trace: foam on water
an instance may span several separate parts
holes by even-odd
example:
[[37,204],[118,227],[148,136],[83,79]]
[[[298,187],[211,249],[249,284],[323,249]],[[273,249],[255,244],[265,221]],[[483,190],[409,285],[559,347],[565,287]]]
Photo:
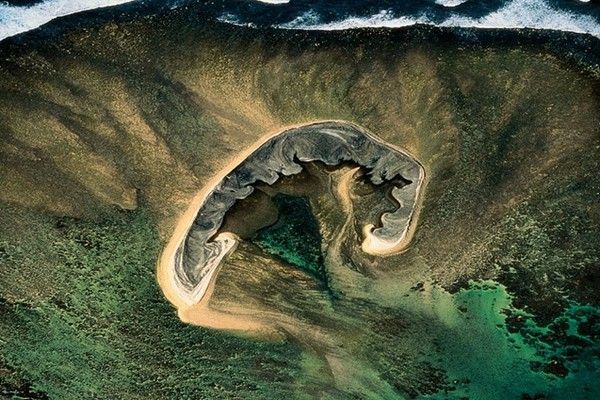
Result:
[[600,38],[600,26],[599,21],[590,16],[584,15],[577,15],[573,13],[556,9],[551,6],[544,0],[514,0],[501,8],[483,17],[476,19],[465,17],[453,17],[443,22],[440,26],[487,28],[522,28],[549,29],[581,33],[587,33]]
[[[574,0],[570,3],[555,3],[550,0],[505,0],[504,4],[491,10],[467,0],[439,0],[408,5],[383,3],[385,8],[378,10],[373,2],[358,2],[338,6],[333,3],[314,1],[295,2],[290,0],[255,0],[246,2],[219,2],[203,3],[202,7],[222,22],[251,27],[269,26],[286,29],[319,30],[341,30],[368,27],[381,27],[396,28],[419,24],[453,27],[488,28],[510,29],[517,28],[545,29],[590,34],[600,39],[600,21],[597,6],[586,0]],[[13,6],[0,2],[0,40],[38,27],[56,18],[86,10],[111,6],[135,1],[146,2],[142,0],[46,0],[29,6]],[[182,5],[190,0],[179,0],[172,4]],[[168,3],[174,0],[164,0]]]
[[256,0],[256,1],[264,3],[273,4],[286,4],[290,2],[290,0]]
[[80,0],[76,1],[70,0],[48,0],[41,3],[25,7],[11,6],[6,4],[0,3],[0,40],[34,29],[56,18],[67,15],[87,10],[117,5],[133,1],[135,0]]
[[[361,28],[368,27],[384,27],[395,28],[413,25],[419,23],[419,19],[404,16],[396,17],[390,10],[383,10],[378,13],[369,17],[364,18],[360,17],[350,17],[340,21],[326,23],[322,23],[318,15],[312,11],[307,12],[287,23],[278,26],[281,28],[290,29],[321,30],[340,30]],[[427,23],[427,20],[422,20],[421,23]]]
[[460,5],[468,1],[469,0],[435,0],[435,3],[441,5],[445,7],[455,7]]
[[217,17],[217,20],[221,22],[233,25],[240,26],[244,26],[254,28],[257,26],[254,23],[250,22],[242,22],[235,14],[229,13],[225,13]]
[[[411,16],[397,15],[390,10],[383,10],[370,16],[351,16],[338,21],[323,22],[320,15],[312,10],[300,15],[289,22],[277,25],[277,27],[288,29],[321,30],[335,30],[352,29],[368,27],[388,27],[393,28],[421,24],[455,27],[492,28],[512,29],[520,28],[547,29],[590,34],[600,39],[600,24],[598,20],[591,16],[583,14],[578,15],[572,12],[557,9],[549,5],[546,0],[513,0],[497,10],[481,17],[475,18],[457,14],[452,14],[441,22],[435,21],[424,14],[419,16]],[[450,0],[439,0],[438,3],[448,7],[456,6],[464,2]]]

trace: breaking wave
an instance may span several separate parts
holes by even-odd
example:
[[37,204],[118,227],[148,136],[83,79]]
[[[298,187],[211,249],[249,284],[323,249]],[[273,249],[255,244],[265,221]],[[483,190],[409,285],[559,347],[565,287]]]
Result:
[[67,15],[76,13],[87,10],[117,5],[133,1],[133,0],[50,0],[39,3],[32,4],[28,6],[16,6],[6,3],[0,2],[0,40],[37,28],[46,23],[56,18]]
[[284,29],[319,30],[339,30],[372,27],[398,28],[418,24],[448,27],[489,28],[505,29],[526,28],[584,33],[600,39],[600,5],[588,0],[427,0],[416,2],[394,2],[365,0],[345,1],[299,0],[248,0],[244,1],[216,0],[48,0],[18,1],[0,0],[0,40],[38,27],[56,18],[82,11],[128,3],[136,3],[147,8],[174,7],[190,4],[202,11],[203,18],[213,17],[225,23],[253,27],[272,27]]
[[[460,13],[451,13],[444,17],[423,13],[419,15],[399,15],[395,11],[388,9],[366,16],[348,16],[340,20],[326,21],[316,10],[309,10],[289,21],[275,25],[280,28],[289,29],[318,30],[338,30],[371,27],[386,27],[393,28],[421,24],[450,27],[489,28],[511,29],[520,28],[545,29],[582,33],[587,33],[600,39],[600,23],[595,16],[584,14],[577,14],[571,11],[560,10],[550,5],[544,0],[514,0],[501,7],[484,15],[476,17]],[[441,4],[445,7],[456,7],[466,2],[458,0],[437,0],[436,3]],[[230,16],[229,22],[237,22]]]

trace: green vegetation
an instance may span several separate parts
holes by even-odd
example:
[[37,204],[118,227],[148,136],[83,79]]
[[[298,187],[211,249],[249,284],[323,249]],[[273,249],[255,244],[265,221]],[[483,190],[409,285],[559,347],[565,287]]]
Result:
[[279,215],[276,223],[259,231],[256,237],[253,241],[264,250],[290,264],[310,273],[324,282],[325,276],[321,246],[321,237],[318,224],[314,217],[309,203],[306,198],[278,194],[272,198],[278,209]]
[[[151,221],[144,211],[118,213],[100,222],[85,222],[72,219],[48,219],[37,227],[48,235],[47,252],[59,259],[56,287],[64,287],[46,302],[18,303],[2,300],[0,306],[0,395],[47,396],[52,399],[115,398],[165,399],[208,398],[281,398],[292,386],[299,362],[299,353],[293,346],[261,343],[182,324],[170,306],[163,298],[155,281],[155,265],[159,249],[159,242]],[[15,237],[2,241],[1,269],[20,268],[25,276],[28,268],[48,268],[41,260],[45,255],[27,252],[27,244]],[[20,378],[16,380],[10,371],[17,372]]]
[[[47,288],[52,296],[17,299],[4,286],[0,303],[0,394],[9,398],[75,399],[84,398],[192,398],[304,398],[327,392],[331,398],[346,398],[350,393],[337,391],[321,380],[319,391],[303,384],[307,375],[318,375],[319,363],[306,362],[311,356],[290,343],[272,344],[182,324],[162,296],[154,279],[154,266],[160,245],[152,221],[144,211],[116,212],[94,221],[38,216],[21,211],[12,218],[31,216],[39,239],[48,252],[31,252],[32,243],[6,235],[0,247],[0,266],[3,272],[17,267],[23,276],[54,263],[53,286]],[[337,342],[348,354],[344,362],[357,366],[366,375],[390,385],[398,397],[443,399],[478,398],[500,390],[511,398],[540,395],[584,399],[600,392],[594,371],[598,370],[596,339],[600,328],[598,308],[571,302],[563,313],[541,326],[530,312],[515,307],[504,286],[491,281],[474,284],[453,294],[429,283],[418,285],[406,292],[400,291],[387,309],[370,302],[339,298],[334,312],[316,316],[340,320],[334,333]],[[316,251],[314,247],[298,247],[298,238],[309,244],[315,238],[283,227],[270,235],[278,246],[292,255],[289,262],[310,261],[297,255]],[[277,198],[289,227],[298,227],[296,217],[311,211],[306,203],[290,196]],[[539,229],[520,216],[523,235]],[[537,247],[530,243],[528,257],[535,257]],[[34,290],[40,283],[32,280],[26,284]],[[505,381],[515,383],[508,392],[503,386]],[[295,242],[285,240],[290,231]],[[29,234],[22,227],[23,238]],[[517,254],[506,254],[512,260]]]
[[[428,27],[333,32],[278,32],[202,22],[194,12],[180,7],[159,18],[137,18],[70,30],[45,42],[0,48],[0,355],[0,397],[69,399],[258,398],[366,398],[365,394],[433,398],[597,398],[597,358],[600,253],[598,67],[591,75],[542,48],[535,32],[518,32],[501,43],[443,34]],[[429,179],[413,243],[403,255],[374,258],[358,252],[357,237],[349,237],[342,247],[345,264],[331,275],[350,290],[328,298],[302,270],[320,275],[320,239],[311,222],[299,224],[309,211],[294,199],[281,221],[264,231],[259,241],[265,251],[242,244],[234,253],[215,294],[225,306],[234,303],[278,311],[307,325],[307,333],[321,333],[335,357],[325,360],[324,349],[307,337],[298,338],[309,352],[292,343],[276,345],[182,324],[156,287],[154,270],[162,239],[167,239],[175,221],[199,189],[231,160],[265,134],[323,118],[349,120],[413,154],[426,167]],[[323,212],[321,225],[334,226],[336,215]],[[346,382],[336,382],[330,370],[332,365]],[[485,286],[468,283],[489,279]]]

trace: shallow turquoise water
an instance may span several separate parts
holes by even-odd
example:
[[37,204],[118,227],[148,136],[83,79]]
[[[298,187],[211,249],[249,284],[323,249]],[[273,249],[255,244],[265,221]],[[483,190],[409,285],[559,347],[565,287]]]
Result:
[[[597,338],[600,333],[600,310],[595,307],[573,303],[546,326],[540,326],[530,314],[513,307],[511,297],[504,286],[494,281],[471,282],[468,287],[452,294],[428,281],[394,302],[394,308],[420,317],[415,323],[430,321],[435,330],[423,325],[419,339],[436,344],[437,353],[424,355],[424,360],[446,371],[451,390],[418,397],[428,399],[570,399],[577,400],[600,398],[600,345]],[[259,231],[253,242],[267,252],[292,266],[306,271],[326,283],[321,250],[321,235],[307,199],[279,194],[273,199],[279,211],[279,219],[275,224]],[[374,356],[385,357],[385,353]]]
[[410,294],[401,308],[429,317],[433,321],[439,322],[446,328],[432,332],[424,332],[423,339],[433,341],[438,344],[439,351],[431,358],[437,358],[434,362],[446,371],[454,390],[421,397],[431,399],[600,399],[600,348],[597,338],[600,328],[599,322],[600,309],[574,303],[546,327],[539,326],[529,314],[513,308],[511,298],[502,285],[494,281],[472,282],[469,287],[453,294],[433,285],[425,285],[424,289]]

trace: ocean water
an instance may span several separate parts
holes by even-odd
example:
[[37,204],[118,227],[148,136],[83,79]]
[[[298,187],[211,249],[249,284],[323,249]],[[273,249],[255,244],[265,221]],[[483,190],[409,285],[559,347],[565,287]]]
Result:
[[0,2],[0,40],[38,27],[56,18],[87,10],[130,3],[160,7],[177,7],[188,4],[194,4],[202,8],[206,14],[227,23],[255,27],[274,27],[284,29],[329,30],[352,29],[364,27],[401,27],[419,24],[454,27],[491,28],[509,29],[518,28],[527,28],[564,31],[588,34],[600,38],[600,3],[596,0],[408,0],[404,1],[368,0],[218,0],[211,1],[187,0],[5,0]]
[[56,0],[34,1],[14,1],[0,1],[0,40],[24,32],[34,29],[58,17],[72,14],[91,9],[103,7],[107,7],[129,2],[132,0]]
[[232,2],[238,6],[228,5],[219,18],[223,21],[252,26],[272,26],[291,29],[337,30],[365,27],[400,27],[421,24],[456,27],[495,28],[524,28],[547,29],[590,34],[600,38],[600,7],[597,3],[574,0],[486,0],[482,1],[468,0],[411,0],[399,2],[379,1],[335,1],[291,0],[284,4],[259,4],[248,2]]

